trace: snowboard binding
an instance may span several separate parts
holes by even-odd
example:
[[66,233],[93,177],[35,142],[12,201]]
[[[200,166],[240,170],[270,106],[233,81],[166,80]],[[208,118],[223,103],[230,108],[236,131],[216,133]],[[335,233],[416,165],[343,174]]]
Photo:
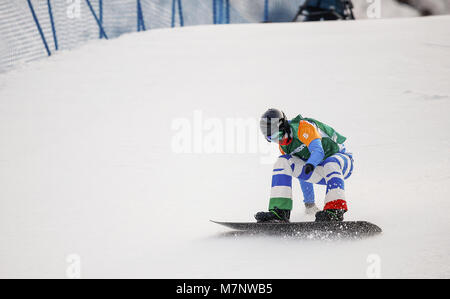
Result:
[[255,214],[255,218],[257,221],[257,223],[289,223],[290,221],[290,210],[283,210],[276,207],[275,207],[267,212],[259,212]]
[[316,217],[315,221],[318,222],[340,222],[344,220],[344,214],[347,210],[339,209],[328,209],[326,210],[320,211],[316,213]]

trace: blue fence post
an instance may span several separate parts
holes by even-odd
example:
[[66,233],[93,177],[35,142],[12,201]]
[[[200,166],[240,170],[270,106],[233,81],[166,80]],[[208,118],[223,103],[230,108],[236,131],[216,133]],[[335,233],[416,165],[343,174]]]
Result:
[[178,0],[178,6],[179,14],[179,18],[180,26],[183,27],[184,25],[184,20],[182,8],[182,4],[181,0]]
[[225,1],[226,5],[226,24],[230,24],[230,0],[225,0],[226,2]]
[[171,26],[172,28],[175,27],[175,23],[176,7],[177,2],[178,4],[178,10],[180,26],[183,27],[184,25],[184,20],[183,16],[182,5],[181,0],[172,0],[172,13]]
[[37,17],[35,13],[34,8],[31,2],[31,0],[27,0],[28,5],[32,14],[34,20],[40,35],[43,43],[47,52],[48,56],[51,56],[51,53],[46,40],[43,32]]
[[218,0],[212,0],[213,17],[213,24],[217,24],[217,3],[216,1]]
[[106,39],[108,39],[108,38],[105,32],[101,22],[100,21],[95,12],[90,2],[90,0],[86,0],[86,2],[91,12],[99,27],[101,35],[102,36]]
[[262,21],[266,22],[269,22],[269,0],[265,0],[264,7],[264,20]]
[[137,0],[137,31],[139,32],[141,27],[140,20],[141,22],[139,11],[139,0]]
[[58,49],[58,44],[56,30],[53,15],[52,9],[51,2],[50,0],[47,0],[48,11],[50,19],[52,29],[54,44],[56,52]]
[[218,6],[218,22],[219,24],[223,24],[223,0],[217,0]]
[[146,29],[144,21],[142,8],[140,0],[137,0],[137,12],[138,26],[137,30],[138,32],[142,30],[145,31]]
[[[99,18],[100,24],[104,25],[103,24],[103,0],[99,0]],[[100,39],[104,36],[103,35],[100,29],[99,32],[99,37]]]
[[176,3],[175,1],[177,0],[172,0],[172,11],[171,26],[172,28],[175,27],[175,7]]

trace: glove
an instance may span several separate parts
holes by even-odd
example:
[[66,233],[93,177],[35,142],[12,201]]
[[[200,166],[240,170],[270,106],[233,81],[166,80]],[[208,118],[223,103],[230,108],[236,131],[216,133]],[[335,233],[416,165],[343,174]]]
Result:
[[299,177],[300,179],[305,181],[309,179],[311,176],[315,168],[315,166],[311,164],[307,163],[303,168],[301,173]]
[[303,169],[306,175],[307,175],[312,172],[314,171],[315,167],[314,165],[307,163],[304,167],[304,169]]

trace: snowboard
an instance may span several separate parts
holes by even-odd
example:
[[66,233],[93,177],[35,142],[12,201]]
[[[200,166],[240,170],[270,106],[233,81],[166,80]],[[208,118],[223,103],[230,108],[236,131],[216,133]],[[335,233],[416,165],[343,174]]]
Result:
[[253,234],[259,233],[303,236],[312,238],[316,237],[320,238],[325,237],[361,237],[372,236],[381,233],[382,229],[376,225],[369,222],[363,221],[324,222],[301,222],[279,223],[266,223],[244,222],[225,222],[211,221],[217,224],[222,225],[235,230],[243,232],[247,232]]

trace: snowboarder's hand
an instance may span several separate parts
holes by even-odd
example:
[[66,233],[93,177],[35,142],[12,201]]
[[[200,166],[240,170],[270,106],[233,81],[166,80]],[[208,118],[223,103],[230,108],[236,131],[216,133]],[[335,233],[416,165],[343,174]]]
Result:
[[308,165],[307,163],[304,167],[304,171],[306,175],[307,175],[312,172],[313,172],[315,168],[314,165],[308,163]]
[[299,177],[301,179],[306,181],[307,180],[310,178],[315,168],[314,165],[307,163],[303,168],[301,173]]

